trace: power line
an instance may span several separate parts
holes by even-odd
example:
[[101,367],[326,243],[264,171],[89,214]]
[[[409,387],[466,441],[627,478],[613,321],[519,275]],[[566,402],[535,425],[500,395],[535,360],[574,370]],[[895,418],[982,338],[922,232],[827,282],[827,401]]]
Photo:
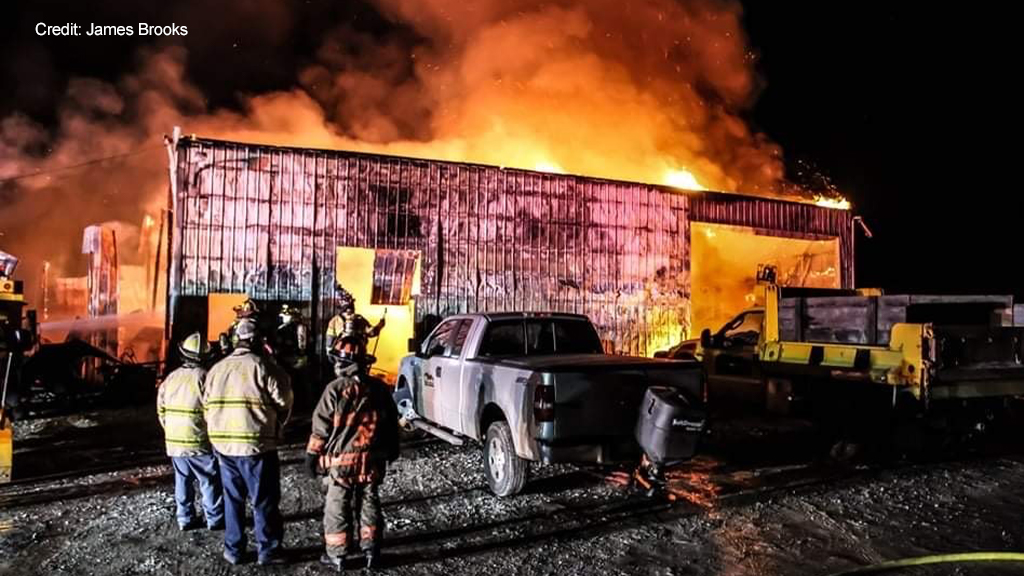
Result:
[[30,173],[26,173],[0,179],[0,184],[30,178],[71,170],[102,163],[107,161],[125,158],[141,154],[162,148],[162,144],[154,147],[141,148],[131,152],[91,159],[80,163]]

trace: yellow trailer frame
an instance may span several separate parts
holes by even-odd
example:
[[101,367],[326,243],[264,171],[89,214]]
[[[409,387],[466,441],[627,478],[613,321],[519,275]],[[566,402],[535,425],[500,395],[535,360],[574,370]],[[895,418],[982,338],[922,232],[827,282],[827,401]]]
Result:
[[[13,358],[12,352],[8,352],[0,357],[0,484],[10,482],[13,465],[13,421],[10,414],[5,408]],[[13,279],[0,275],[0,300],[24,304],[24,297],[17,289]],[[19,316],[17,320],[19,324],[21,320]]]
[[798,367],[825,373],[830,377],[841,380],[860,381],[905,388],[918,399],[926,398],[934,357],[934,343],[932,325],[901,323],[893,325],[888,346],[787,341],[780,340],[779,313],[781,293],[776,281],[776,270],[774,266],[758,266],[757,279],[758,294],[764,303],[764,318],[757,350],[762,369],[771,372],[774,368],[782,372]]

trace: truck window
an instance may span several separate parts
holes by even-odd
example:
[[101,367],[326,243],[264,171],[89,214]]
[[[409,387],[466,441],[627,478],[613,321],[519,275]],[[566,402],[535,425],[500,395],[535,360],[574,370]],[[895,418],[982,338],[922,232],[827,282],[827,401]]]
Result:
[[526,320],[526,341],[527,355],[548,355],[556,353],[554,333],[551,320]]
[[453,332],[454,335],[452,344],[449,348],[449,352],[448,356],[457,357],[461,356],[462,351],[473,323],[473,319],[464,319]]
[[558,354],[603,354],[603,348],[595,329],[589,321],[577,320],[555,320],[553,324],[556,349]]
[[493,321],[488,326],[479,350],[479,356],[486,357],[521,356],[525,353],[524,324],[522,320]]
[[451,340],[456,327],[462,320],[457,319],[448,320],[439,325],[435,331],[430,336],[423,347],[423,351],[429,356],[445,355],[448,351]]
[[737,317],[723,328],[723,335],[725,339],[752,345],[757,344],[761,329],[763,316],[763,312],[749,312]]

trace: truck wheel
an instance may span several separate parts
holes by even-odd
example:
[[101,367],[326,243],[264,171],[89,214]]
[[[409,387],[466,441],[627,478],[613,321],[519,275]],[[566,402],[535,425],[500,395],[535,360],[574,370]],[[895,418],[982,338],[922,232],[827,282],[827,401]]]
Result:
[[504,421],[497,421],[490,424],[487,430],[483,449],[484,461],[489,488],[496,496],[505,497],[514,495],[521,491],[525,483],[527,468],[528,463],[516,454],[509,425]]

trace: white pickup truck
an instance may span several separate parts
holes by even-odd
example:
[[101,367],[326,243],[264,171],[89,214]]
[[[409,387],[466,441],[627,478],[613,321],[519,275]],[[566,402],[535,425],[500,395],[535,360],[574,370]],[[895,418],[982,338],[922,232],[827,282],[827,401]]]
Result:
[[441,322],[421,344],[412,343],[413,354],[402,359],[395,396],[405,421],[457,445],[468,438],[482,443],[487,480],[492,491],[500,497],[518,493],[524,485],[529,462],[613,463],[639,459],[640,450],[634,435],[641,401],[648,386],[666,386],[681,390],[696,408],[700,406],[703,396],[700,367],[697,363],[621,356],[604,354],[597,332],[586,316],[557,313],[507,313],[454,315]]

